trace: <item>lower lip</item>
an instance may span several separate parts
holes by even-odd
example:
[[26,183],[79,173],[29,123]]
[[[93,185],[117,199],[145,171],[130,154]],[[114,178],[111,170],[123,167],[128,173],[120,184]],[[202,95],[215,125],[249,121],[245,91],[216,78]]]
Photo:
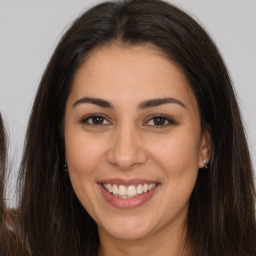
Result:
[[102,184],[99,184],[102,194],[105,200],[111,205],[117,208],[122,209],[132,209],[138,207],[142,205],[151,199],[159,186],[160,185],[158,185],[147,193],[144,193],[134,198],[125,198],[127,199],[117,197],[110,193],[105,189],[103,188]]

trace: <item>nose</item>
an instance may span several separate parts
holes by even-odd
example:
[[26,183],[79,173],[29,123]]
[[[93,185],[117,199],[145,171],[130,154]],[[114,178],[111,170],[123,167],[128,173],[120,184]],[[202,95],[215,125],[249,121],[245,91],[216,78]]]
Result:
[[112,164],[123,170],[128,170],[141,165],[145,163],[147,159],[147,154],[144,145],[142,137],[135,127],[121,127],[118,129],[116,128],[112,138],[111,145],[107,153],[107,158],[108,162]]

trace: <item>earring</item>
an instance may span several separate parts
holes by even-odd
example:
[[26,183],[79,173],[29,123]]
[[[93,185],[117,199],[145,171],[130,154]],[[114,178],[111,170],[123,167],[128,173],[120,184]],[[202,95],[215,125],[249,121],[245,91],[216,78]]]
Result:
[[203,160],[204,165],[204,169],[207,169],[208,168],[207,163],[207,161],[205,160]]
[[68,167],[66,161],[66,159],[64,162],[65,174],[68,175]]

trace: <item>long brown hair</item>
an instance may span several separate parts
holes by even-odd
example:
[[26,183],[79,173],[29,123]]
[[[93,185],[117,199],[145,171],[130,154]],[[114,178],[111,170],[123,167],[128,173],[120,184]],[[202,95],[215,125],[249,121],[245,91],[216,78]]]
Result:
[[9,173],[7,151],[8,153],[7,139],[4,122],[0,112],[0,256],[23,256],[25,252],[23,246],[19,237],[16,229],[17,225],[16,218],[16,211],[12,209],[9,209],[5,203],[5,187],[7,178]]
[[21,222],[21,231],[32,255],[61,255],[88,256],[97,255],[99,241],[96,224],[79,202],[65,173],[64,160],[64,148],[62,126],[65,106],[75,74],[91,50],[101,45],[116,42],[125,46],[151,44],[155,46],[171,60],[177,63],[183,70],[196,97],[200,113],[202,131],[206,126],[211,130],[212,148],[211,158],[207,171],[199,170],[198,178],[190,200],[187,228],[188,230],[187,239],[196,256],[207,256],[256,255],[255,192],[253,178],[253,172],[247,144],[237,102],[227,70],[217,49],[210,37],[197,22],[181,10],[163,1],[153,0],[128,0],[130,1],[108,2],[97,5],[80,16],[65,34],[58,45],[43,75],[34,103],[28,127],[24,152],[20,175],[20,180],[22,196],[20,206],[22,215]]

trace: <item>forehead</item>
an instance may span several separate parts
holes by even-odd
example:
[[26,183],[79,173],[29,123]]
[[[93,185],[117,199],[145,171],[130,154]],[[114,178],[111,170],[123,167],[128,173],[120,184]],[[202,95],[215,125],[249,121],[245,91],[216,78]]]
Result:
[[163,53],[153,46],[121,46],[113,44],[96,48],[89,53],[84,62],[76,74],[71,91],[71,96],[74,100],[84,96],[104,98],[111,101],[117,100],[125,96],[125,100],[136,100],[140,101],[152,98],[175,97],[184,101],[188,104],[196,104],[195,97],[181,68],[173,62],[165,57]]

